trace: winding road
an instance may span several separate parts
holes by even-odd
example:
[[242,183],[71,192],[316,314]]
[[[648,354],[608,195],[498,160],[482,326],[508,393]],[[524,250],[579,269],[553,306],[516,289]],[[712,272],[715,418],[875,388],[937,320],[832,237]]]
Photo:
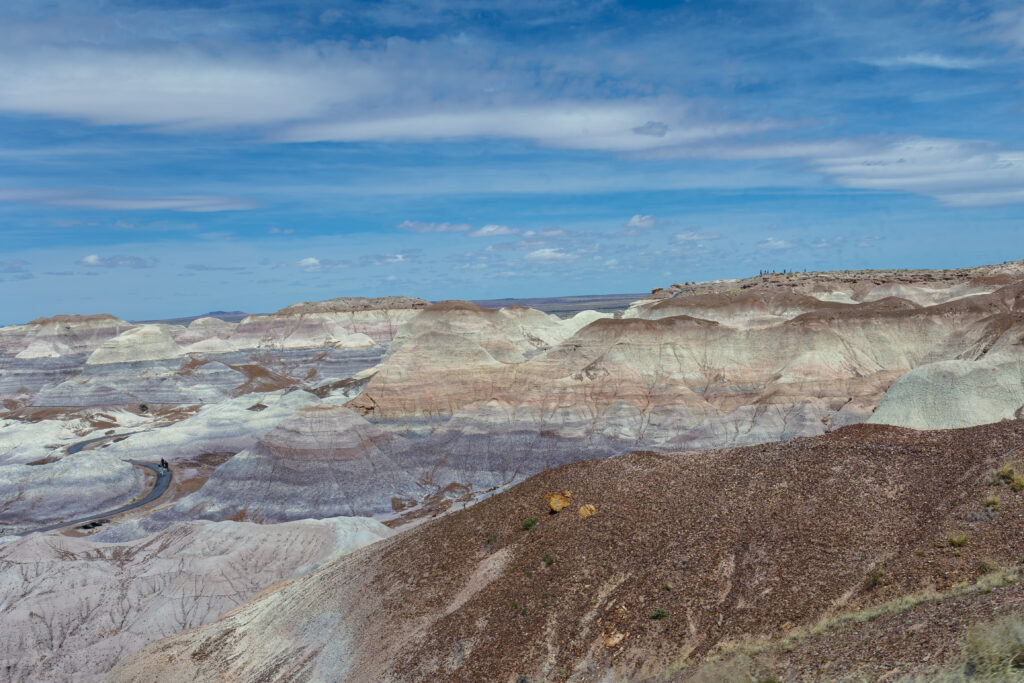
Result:
[[[75,525],[81,524],[115,515],[139,507],[159,498],[168,489],[173,477],[170,469],[161,468],[158,464],[135,460],[126,460],[134,465],[152,470],[157,476],[157,480],[149,494],[142,499],[115,509],[73,520],[59,523],[19,533],[18,536],[24,536],[33,533],[49,531]],[[81,450],[84,446],[114,437],[108,436],[76,443],[68,448],[69,454],[75,453]]]

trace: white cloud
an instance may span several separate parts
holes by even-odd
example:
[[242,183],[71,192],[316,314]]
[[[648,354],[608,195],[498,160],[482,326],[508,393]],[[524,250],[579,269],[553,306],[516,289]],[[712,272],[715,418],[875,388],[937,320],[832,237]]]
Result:
[[434,233],[461,232],[471,230],[472,226],[465,224],[454,224],[446,222],[442,223],[428,223],[417,221],[412,221],[406,220],[396,226],[399,229],[419,233]]
[[784,240],[773,238],[769,238],[758,242],[758,248],[765,250],[784,250],[792,248],[794,245],[790,242]]
[[307,257],[298,261],[296,265],[307,272],[318,272],[321,268],[321,264],[320,260],[314,257]]
[[[295,125],[283,134],[282,140],[297,142],[330,141],[414,141],[489,138],[523,139],[547,147],[615,151],[634,151],[686,144],[733,135],[743,135],[776,127],[777,123],[765,121],[735,122],[705,122],[687,119],[684,104],[658,101],[559,101],[536,105],[504,106],[453,109],[376,116],[359,120],[332,121]],[[673,120],[674,124],[663,136],[638,134],[633,130],[653,118]]]
[[152,258],[148,259],[132,256],[125,256],[117,255],[106,257],[101,257],[97,254],[90,254],[76,261],[77,265],[88,267],[100,267],[107,268],[126,267],[139,269],[142,268],[153,268],[156,264],[158,259]]
[[556,262],[573,260],[578,257],[573,254],[568,254],[557,248],[542,248],[528,253],[523,257],[528,260],[540,262]]
[[269,234],[280,234],[287,235],[291,234],[295,231],[290,228],[283,229],[276,227],[271,227],[268,231]]
[[495,236],[512,235],[520,233],[518,229],[503,225],[492,225],[486,225],[468,234],[468,236],[473,238]]
[[657,222],[655,217],[651,215],[647,215],[635,214],[628,222],[626,227],[635,228],[648,228],[654,226]]
[[384,88],[375,70],[337,50],[328,58],[311,49],[262,57],[209,55],[190,49],[151,51],[78,48],[74,49],[39,49],[18,55],[18,69],[6,69],[0,83],[0,109],[18,113],[82,119],[101,125],[149,125],[177,131],[231,126],[266,125],[324,115],[339,104]]
[[838,183],[851,188],[887,191],[900,191],[936,197],[945,204],[955,206],[975,206],[1019,202],[1024,201],[1024,150],[1003,150],[992,144],[950,139],[911,138],[880,147],[865,149],[859,153],[818,159],[811,162],[821,171],[835,178]]
[[826,238],[822,238],[811,244],[811,248],[817,249],[836,248],[841,246],[845,241],[844,237],[838,236],[831,239]]
[[234,197],[207,195],[186,195],[147,197],[91,197],[75,191],[63,189],[54,190],[46,189],[16,188],[14,189],[0,189],[0,201],[17,201],[54,206],[99,210],[132,211],[144,211],[161,210],[200,213],[254,209],[258,204],[248,200]]
[[873,60],[867,62],[876,66],[885,67],[924,67],[949,70],[967,70],[974,69],[986,63],[982,60],[963,58],[949,57],[933,53],[914,53],[892,58]]
[[691,232],[676,234],[674,237],[676,241],[681,242],[706,241],[720,239],[722,235],[715,233],[699,233],[691,231]]

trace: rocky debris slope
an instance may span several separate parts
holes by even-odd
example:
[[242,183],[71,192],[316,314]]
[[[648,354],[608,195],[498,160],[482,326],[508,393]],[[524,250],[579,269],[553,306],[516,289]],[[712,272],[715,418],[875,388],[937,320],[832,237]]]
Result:
[[[480,504],[420,526],[267,593],[209,625],[169,637],[126,658],[110,674],[111,680],[518,680],[631,680],[686,669],[726,644],[757,637],[771,638],[829,615],[876,605],[927,589],[942,592],[980,577],[991,566],[1019,562],[1020,548],[1006,541],[1024,534],[1024,495],[1012,475],[1024,465],[1024,423],[1017,421],[964,430],[924,432],[874,425],[852,425],[821,437],[736,449],[668,454],[642,453],[570,465],[545,472]],[[905,652],[903,673],[943,664],[940,658]],[[571,501],[554,515],[553,492]]]
[[753,277],[705,282],[680,283],[654,289],[649,297],[633,303],[626,315],[644,316],[640,309],[652,307],[664,300],[699,295],[761,291],[772,293],[804,295],[827,302],[850,303],[861,303],[896,297],[921,306],[934,305],[973,295],[991,293],[1000,287],[1024,279],[1024,261],[1010,261],[1001,264],[946,270],[869,270],[849,271],[766,273]]
[[363,518],[334,518],[269,525],[229,522],[189,522],[132,543],[100,543],[90,539],[37,534],[0,543],[0,676],[6,680],[64,680],[87,681],[100,679],[121,656],[163,636],[209,622],[271,584],[301,576],[351,550],[391,535],[391,530],[376,521]]

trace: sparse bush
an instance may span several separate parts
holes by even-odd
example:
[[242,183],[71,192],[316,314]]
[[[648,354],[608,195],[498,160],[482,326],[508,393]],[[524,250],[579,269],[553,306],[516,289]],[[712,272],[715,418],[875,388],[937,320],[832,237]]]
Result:
[[659,620],[663,619],[667,617],[667,610],[662,607],[657,607],[650,615],[651,619]]
[[885,584],[885,574],[883,568],[879,567],[872,572],[869,581],[870,588],[874,589]]
[[964,664],[963,673],[973,680],[1016,680],[1024,677],[1024,615],[1017,614],[1008,616],[993,622],[973,626],[969,631],[964,646]]
[[497,540],[497,536],[492,534],[485,539],[484,543],[487,547],[491,545]]
[[1016,471],[1013,465],[1009,463],[1005,463],[997,470],[992,475],[989,480],[990,485],[1006,484],[1010,487],[1012,491],[1017,492],[1024,490],[1024,475]]
[[521,522],[521,529],[528,531],[535,527],[537,520],[535,517],[528,517]]
[[985,506],[990,509],[994,511],[998,511],[999,507],[1000,499],[996,496],[989,496],[985,502]]
[[980,569],[986,574],[1002,570],[1002,565],[996,561],[988,558],[984,558],[979,562]]
[[663,587],[665,591],[669,591],[673,590],[673,584],[670,582],[666,581]]
[[968,534],[959,534],[961,535],[954,536],[949,539],[950,545],[955,548],[959,548],[963,546],[967,543],[968,539]]
[[542,558],[542,560],[546,566],[550,567],[554,563],[554,559],[550,553],[546,553]]

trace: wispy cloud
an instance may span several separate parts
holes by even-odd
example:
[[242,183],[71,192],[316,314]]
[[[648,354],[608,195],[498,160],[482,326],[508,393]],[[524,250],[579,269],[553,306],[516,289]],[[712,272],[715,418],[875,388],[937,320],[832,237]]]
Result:
[[542,248],[528,253],[523,257],[528,260],[538,262],[557,262],[574,260],[578,257],[574,254],[567,253],[558,248]]
[[922,67],[951,70],[966,70],[975,69],[985,64],[986,60],[957,57],[951,57],[933,53],[914,53],[891,58],[877,59],[867,62],[877,66],[890,68],[897,67]]
[[645,215],[637,214],[632,216],[627,223],[627,227],[632,228],[646,228],[653,227],[657,221],[655,217],[651,215]]
[[862,189],[899,191],[932,196],[951,206],[980,206],[1024,201],[1024,150],[1005,150],[989,143],[944,139],[915,138],[845,156],[820,158],[812,162],[819,169],[846,187]]
[[792,249],[795,245],[792,243],[785,240],[774,238],[767,238],[757,243],[758,248],[763,250],[778,251]]
[[243,266],[214,266],[203,264],[189,264],[184,267],[189,270],[202,272],[207,271],[244,271],[248,269]]
[[97,254],[90,254],[76,261],[77,265],[93,268],[131,268],[135,269],[152,268],[158,263],[157,258],[146,258],[135,256],[129,256],[117,255],[102,257]]
[[516,228],[512,228],[505,225],[490,224],[482,227],[468,234],[468,237],[476,238],[480,237],[503,236],[518,234],[520,230]]
[[674,239],[678,242],[688,242],[707,241],[720,239],[721,235],[717,233],[701,233],[690,231],[690,232],[675,234]]
[[418,233],[437,233],[462,232],[471,230],[472,226],[465,224],[454,224],[446,222],[440,223],[431,223],[406,220],[396,226],[398,229]]
[[30,264],[28,261],[21,259],[7,259],[3,260],[0,260],[0,273],[11,274],[28,273]]
[[[685,104],[668,101],[599,101],[560,101],[528,106],[499,106],[407,113],[363,119],[297,125],[284,133],[280,139],[295,142],[333,141],[428,141],[489,138],[526,140],[546,147],[614,151],[635,151],[693,143],[716,138],[745,135],[779,126],[775,121],[705,121],[689,117]],[[652,116],[676,122],[661,135],[637,133]]]
[[315,257],[306,257],[297,261],[294,265],[308,273],[314,273],[326,270],[336,270],[348,268],[353,264],[350,261],[333,259],[323,259]]
[[96,197],[69,190],[58,190],[22,188],[14,189],[0,189],[0,201],[14,201],[62,207],[98,210],[133,211],[169,211],[199,213],[246,210],[256,208],[256,203],[242,198],[210,195],[191,195],[132,197]]

